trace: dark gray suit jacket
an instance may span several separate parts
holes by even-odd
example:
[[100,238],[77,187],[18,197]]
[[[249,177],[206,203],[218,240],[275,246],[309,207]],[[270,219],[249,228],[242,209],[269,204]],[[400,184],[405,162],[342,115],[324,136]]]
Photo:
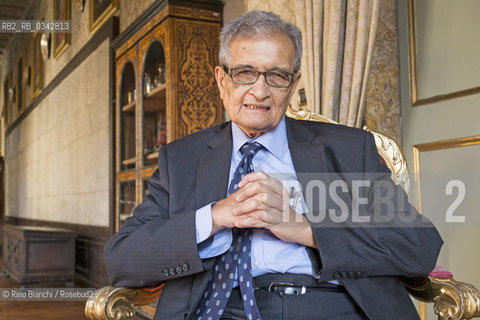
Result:
[[[188,319],[195,310],[206,287],[214,259],[200,259],[196,242],[195,219],[196,210],[209,203],[220,200],[226,196],[232,150],[231,123],[225,123],[175,141],[163,147],[160,151],[158,169],[149,180],[149,196],[135,209],[133,217],[127,219],[122,229],[109,240],[104,251],[108,271],[114,286],[127,286],[134,287],[153,286],[165,281],[165,286],[159,301],[155,319]],[[409,204],[404,193],[400,192],[395,201],[402,212],[396,212],[395,217],[384,226],[376,228],[359,228],[349,220],[339,226],[327,218],[319,223],[310,222],[319,250],[307,248],[315,270],[322,281],[339,279],[370,319],[417,319],[418,315],[401,281],[401,277],[425,276],[434,268],[442,241],[437,231],[429,221],[420,217]],[[294,167],[302,183],[302,172],[313,173],[329,172],[337,177],[347,173],[375,172],[384,177],[389,177],[390,172],[380,161],[372,135],[362,130],[336,125],[286,118],[287,134]],[[403,225],[397,217],[406,211],[414,219]],[[368,214],[373,209],[368,206],[363,214]]]

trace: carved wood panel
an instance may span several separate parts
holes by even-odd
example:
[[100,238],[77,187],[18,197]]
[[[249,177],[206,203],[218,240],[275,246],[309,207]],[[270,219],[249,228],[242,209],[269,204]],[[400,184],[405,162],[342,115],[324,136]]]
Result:
[[179,137],[190,134],[202,129],[207,128],[221,121],[221,104],[219,95],[214,76],[214,69],[217,64],[219,24],[200,22],[193,22],[180,19],[176,19],[174,28],[175,33],[177,64],[177,93],[178,108],[176,109],[178,122],[176,136]]

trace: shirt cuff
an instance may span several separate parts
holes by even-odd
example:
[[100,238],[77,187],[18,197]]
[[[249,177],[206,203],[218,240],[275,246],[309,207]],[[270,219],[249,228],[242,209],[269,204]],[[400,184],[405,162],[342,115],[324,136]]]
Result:
[[196,225],[196,239],[200,258],[204,259],[214,257],[224,253],[228,250],[232,242],[232,234],[231,229],[226,228],[219,231],[213,235],[213,241],[210,243],[204,241],[208,238],[212,231],[212,216],[211,207],[217,202],[212,202],[196,211],[195,221]]
[[209,237],[211,233],[212,229],[212,219],[211,206],[216,203],[213,202],[201,208],[196,211],[195,221],[196,227],[196,238],[197,244],[201,243]]

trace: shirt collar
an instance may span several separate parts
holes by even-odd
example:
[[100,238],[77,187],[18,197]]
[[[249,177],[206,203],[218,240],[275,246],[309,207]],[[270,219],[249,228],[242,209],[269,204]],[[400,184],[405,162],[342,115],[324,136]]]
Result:
[[232,122],[233,151],[234,150],[236,154],[242,146],[247,142],[251,142],[255,141],[262,144],[267,150],[280,160],[282,160],[287,153],[288,155],[288,144],[287,137],[285,119],[285,115],[279,123],[273,130],[263,134],[258,137],[251,139],[240,129],[236,123]]

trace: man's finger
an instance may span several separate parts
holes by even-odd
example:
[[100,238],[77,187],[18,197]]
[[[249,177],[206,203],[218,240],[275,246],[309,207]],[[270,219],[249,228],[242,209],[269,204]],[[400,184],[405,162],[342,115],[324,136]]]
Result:
[[[254,176],[249,176],[254,174],[254,172],[244,177],[245,178],[240,182],[247,181],[247,183],[240,185],[239,183],[239,188],[236,199],[238,201],[242,201],[251,196],[256,192],[268,192],[266,187],[272,191],[280,196],[285,195],[286,191],[281,182],[276,179],[272,178],[267,175],[263,173],[258,175],[259,180]],[[248,192],[245,191],[248,190]]]
[[269,191],[269,186],[263,181],[255,181],[257,182],[252,182],[248,184],[242,188],[238,190],[236,195],[235,196],[235,200],[239,202],[245,201],[247,199],[256,195],[261,194],[265,194],[274,191],[270,190]]
[[264,210],[268,209],[264,202],[256,199],[251,198],[249,199],[236,205],[233,209],[232,214],[236,216],[238,216],[248,214],[253,211],[260,210]]
[[236,195],[235,199],[239,205],[250,200],[255,200],[261,202],[268,207],[273,208],[280,210],[285,206],[284,198],[280,195],[275,192],[268,186],[258,182],[256,183],[252,183],[248,185],[240,191],[238,195]]
[[240,228],[267,228],[271,226],[267,223],[261,220],[257,219],[253,217],[247,216],[247,217],[237,220],[235,224],[235,227]]
[[252,172],[244,176],[242,180],[238,183],[238,187],[241,188],[245,186],[247,184],[251,182],[266,180],[269,178],[270,178],[266,173],[260,170],[258,171]]

